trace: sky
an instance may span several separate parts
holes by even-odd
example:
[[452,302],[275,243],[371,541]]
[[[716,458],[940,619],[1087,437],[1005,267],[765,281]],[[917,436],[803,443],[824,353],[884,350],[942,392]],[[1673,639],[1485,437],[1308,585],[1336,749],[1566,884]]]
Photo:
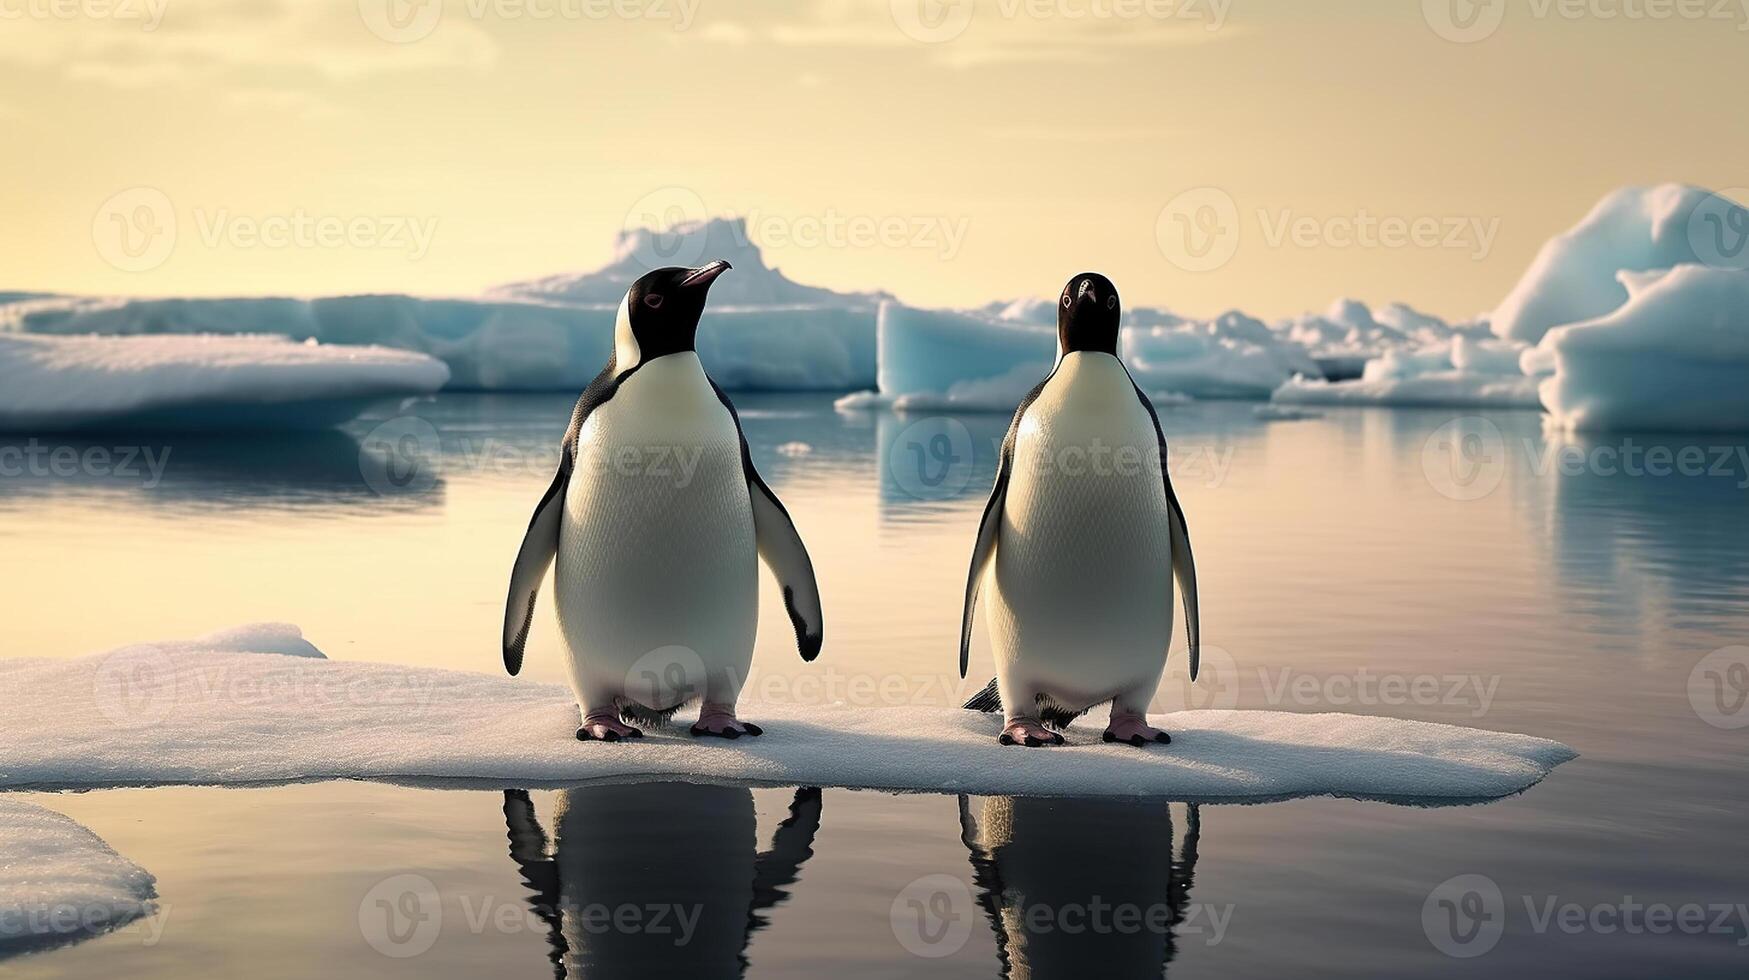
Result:
[[1749,187],[1749,138],[1741,102],[1749,88],[1749,0],[662,0],[0,0],[0,289],[139,295],[472,294],[498,283],[600,266],[623,227],[741,213],[770,261],[798,281],[845,290],[885,289],[918,306],[970,306],[1001,298],[1053,295],[1075,271],[1100,270],[1117,282],[1127,302],[1210,316],[1235,307],[1268,318],[1323,308],[1342,295],[1464,318],[1495,306],[1547,238],[1572,225],[1611,188],[1676,180],[1728,191]]

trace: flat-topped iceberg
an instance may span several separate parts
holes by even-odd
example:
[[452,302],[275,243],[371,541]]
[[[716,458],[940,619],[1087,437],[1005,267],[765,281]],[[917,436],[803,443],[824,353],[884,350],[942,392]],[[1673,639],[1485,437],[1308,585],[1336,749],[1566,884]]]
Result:
[[71,819],[30,802],[0,795],[0,957],[79,941],[113,930],[150,913],[155,909],[156,885],[152,874],[118,854],[93,832]]
[[1559,743],[1532,737],[1387,718],[1260,711],[1187,711],[1153,718],[1175,735],[1172,746],[1146,750],[1102,743],[1097,722],[1075,725],[1062,749],[1026,751],[997,744],[1000,717],[951,708],[743,703],[741,714],[766,728],[762,738],[703,742],[687,737],[683,722],[632,743],[577,743],[578,712],[566,688],[487,674],[282,655],[293,637],[286,627],[238,630],[196,641],[142,645],[75,660],[0,661],[0,698],[13,707],[0,751],[0,787],[93,787],[141,784],[234,784],[321,779],[480,780],[503,785],[653,777],[1005,795],[1141,795],[1188,799],[1263,799],[1314,795],[1432,801],[1466,801],[1504,796],[1532,786],[1574,753]]
[[318,430],[347,421],[371,404],[384,399],[428,394],[441,388],[449,374],[443,363],[425,355],[385,348],[297,343],[283,337],[256,336],[156,335],[128,337],[0,334],[0,431],[33,432],[130,428],[201,430],[268,427]]

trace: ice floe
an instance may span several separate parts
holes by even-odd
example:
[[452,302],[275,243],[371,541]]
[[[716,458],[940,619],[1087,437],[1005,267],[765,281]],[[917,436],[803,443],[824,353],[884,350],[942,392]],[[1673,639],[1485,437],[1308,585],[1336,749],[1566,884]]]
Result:
[[225,429],[259,427],[324,428],[347,420],[375,401],[436,392],[449,376],[443,363],[423,355],[385,348],[297,343],[283,337],[182,335],[119,337],[0,334],[0,430],[39,431],[109,428]]
[[156,892],[154,875],[118,854],[87,828],[63,815],[21,799],[0,794],[0,958],[17,953],[75,942],[116,929],[154,911]]
[[742,715],[765,726],[766,735],[732,742],[693,740],[680,725],[631,743],[578,743],[577,711],[567,688],[486,674],[280,655],[292,633],[285,627],[243,629],[198,640],[135,646],[77,660],[0,660],[0,697],[9,705],[8,738],[0,743],[0,787],[93,787],[134,784],[233,784],[339,778],[424,781],[481,780],[506,785],[658,777],[928,791],[1034,795],[1147,795],[1187,799],[1263,799],[1312,795],[1434,801],[1477,800],[1521,792],[1574,755],[1566,746],[1540,738],[1389,718],[1262,711],[1188,711],[1154,718],[1175,735],[1172,746],[1143,750],[1101,743],[1096,720],[1074,726],[1066,748],[1032,751],[997,745],[1000,717],[948,707],[873,707],[743,702]]

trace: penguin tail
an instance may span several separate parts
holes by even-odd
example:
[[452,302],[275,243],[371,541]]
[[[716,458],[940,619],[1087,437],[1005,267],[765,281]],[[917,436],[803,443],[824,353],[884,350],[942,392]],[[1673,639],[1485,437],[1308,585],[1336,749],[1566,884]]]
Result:
[[615,705],[623,722],[629,724],[659,727],[667,725],[682,705],[678,704],[672,707],[661,709],[650,707],[623,697],[615,700]]
[[971,698],[963,705],[964,709],[990,713],[1002,710],[1001,700],[996,679],[992,678],[982,690]]

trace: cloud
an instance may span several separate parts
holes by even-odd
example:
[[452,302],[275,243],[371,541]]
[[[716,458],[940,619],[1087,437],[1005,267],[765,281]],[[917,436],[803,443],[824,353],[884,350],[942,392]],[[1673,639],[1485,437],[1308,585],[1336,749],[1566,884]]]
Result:
[[240,3],[209,0],[130,0],[113,4],[114,16],[65,19],[26,16],[8,21],[0,36],[0,62],[59,72],[69,79],[128,88],[198,83],[242,72],[286,71],[339,81],[380,74],[435,69],[487,70],[497,61],[498,46],[480,27],[459,16],[446,17],[432,33],[415,43],[393,44],[372,33],[363,20],[357,0],[246,0]]
[[[1231,0],[1158,0],[1154,3],[1121,4],[1105,0],[902,0],[891,3],[869,3],[852,0],[814,0],[789,7],[790,16],[750,28],[736,24],[734,32],[718,37],[707,31],[699,35],[705,40],[746,44],[753,38],[788,47],[880,49],[917,52],[948,68],[964,68],[1023,63],[1099,63],[1122,57],[1151,55],[1165,48],[1208,43],[1231,36],[1238,30],[1227,21]],[[920,19],[908,16],[909,4],[916,4]]]

